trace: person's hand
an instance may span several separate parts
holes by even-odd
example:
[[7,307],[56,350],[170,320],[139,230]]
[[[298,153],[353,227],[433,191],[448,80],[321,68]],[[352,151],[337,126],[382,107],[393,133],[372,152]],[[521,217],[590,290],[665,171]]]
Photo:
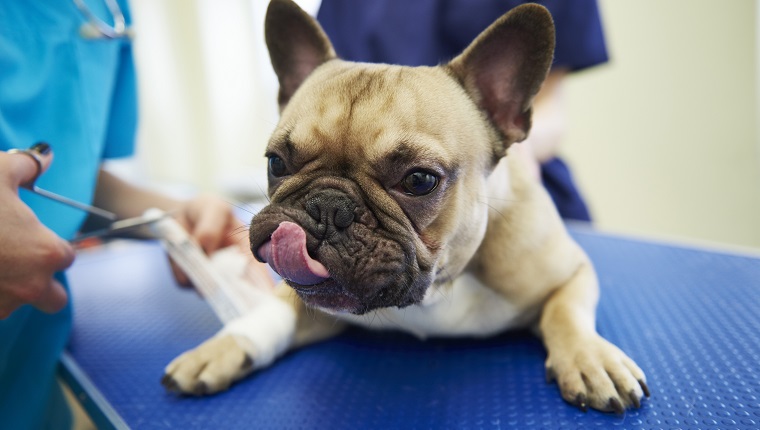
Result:
[[53,274],[68,267],[74,262],[75,253],[71,245],[40,223],[32,210],[21,201],[18,194],[19,185],[30,183],[38,174],[46,170],[52,161],[52,153],[48,145],[38,144],[31,148],[39,155],[40,165],[32,157],[22,153],[10,154],[0,151],[0,221],[0,292],[0,319],[5,319],[22,304],[30,304],[45,312],[51,313],[56,312],[64,307],[68,299],[66,292],[62,285],[53,278]]
[[[183,205],[176,217],[177,221],[185,228],[193,239],[198,243],[205,253],[209,255],[218,250],[229,246],[236,245],[244,249],[246,253],[251,253],[248,249],[247,228],[234,214],[229,204],[217,197],[205,195],[189,201]],[[173,263],[172,269],[177,280],[180,285],[190,285],[189,278]]]
[[[162,194],[137,187],[104,170],[100,170],[94,202],[97,206],[118,214],[121,219],[139,216],[150,208],[157,208],[173,213],[178,222],[200,246],[208,256],[218,250],[233,245],[238,246],[243,253],[250,256],[252,268],[269,276],[265,266],[254,259],[250,252],[246,226],[235,217],[230,204],[216,196],[206,195],[184,202],[179,201]],[[179,285],[190,286],[189,278],[172,261],[172,270]]]

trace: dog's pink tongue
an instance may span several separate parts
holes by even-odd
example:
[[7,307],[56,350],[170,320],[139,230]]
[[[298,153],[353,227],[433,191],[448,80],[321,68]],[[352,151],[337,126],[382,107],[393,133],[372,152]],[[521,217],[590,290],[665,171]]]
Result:
[[302,228],[294,223],[286,221],[281,223],[272,235],[271,240],[262,245],[259,250],[259,256],[267,262],[281,277],[301,285],[313,285],[321,282],[330,276],[326,268],[319,262],[311,258],[308,254],[306,246],[306,235]]

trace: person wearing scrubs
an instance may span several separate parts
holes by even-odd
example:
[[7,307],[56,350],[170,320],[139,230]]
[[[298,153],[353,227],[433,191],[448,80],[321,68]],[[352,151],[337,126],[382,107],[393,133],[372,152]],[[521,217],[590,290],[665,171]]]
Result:
[[[398,64],[412,66],[433,66],[447,62],[463,51],[478,35],[505,12],[525,2],[521,0],[384,0],[365,1],[345,0],[322,0],[317,17],[341,58],[354,61]],[[566,219],[590,221],[591,215],[585,202],[577,188],[567,165],[556,154],[563,134],[566,120],[562,96],[562,85],[566,74],[606,62],[608,58],[596,0],[544,0],[536,2],[545,6],[552,14],[556,28],[556,49],[552,70],[534,103],[533,127],[529,138],[517,148],[532,161],[561,216]]]
[[113,0],[3,0],[0,4],[0,429],[64,429],[72,427],[71,413],[55,378],[55,369],[72,327],[72,310],[64,270],[73,262],[76,253],[67,241],[77,233],[86,217],[86,213],[37,196],[22,188],[38,175],[37,186],[81,202],[91,202],[124,218],[141,215],[148,207],[177,210],[178,218],[207,253],[245,238],[244,230],[226,203],[214,197],[202,197],[185,203],[135,188],[100,169],[103,160],[133,154],[136,125],[135,75],[130,38],[130,17],[126,2]]

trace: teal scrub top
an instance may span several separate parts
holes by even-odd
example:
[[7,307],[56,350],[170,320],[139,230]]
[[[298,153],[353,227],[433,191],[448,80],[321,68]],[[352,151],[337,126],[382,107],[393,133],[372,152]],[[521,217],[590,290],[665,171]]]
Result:
[[[79,28],[86,20],[71,0],[1,0],[0,5],[0,150],[26,148],[39,141],[49,142],[54,151],[54,163],[37,183],[40,187],[83,202],[91,202],[99,168],[103,159],[130,155],[133,151],[137,116],[135,80],[131,43],[127,40],[85,40],[79,34]],[[28,305],[17,309],[7,320],[0,320],[0,427],[12,429],[69,428],[71,424],[70,414],[54,378],[57,362],[69,336],[72,310],[70,301],[66,309],[51,315],[43,313]],[[63,238],[72,238],[85,218],[83,213],[21,190],[20,195],[42,222]],[[85,0],[92,12],[110,25],[112,18],[102,0]],[[128,23],[130,18],[126,3],[119,2]],[[58,277],[66,286],[64,275]]]

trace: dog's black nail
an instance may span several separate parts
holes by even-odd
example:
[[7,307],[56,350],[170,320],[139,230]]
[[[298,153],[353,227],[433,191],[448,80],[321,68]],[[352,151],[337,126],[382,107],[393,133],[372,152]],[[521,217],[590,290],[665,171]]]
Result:
[[636,390],[631,390],[629,394],[631,401],[635,407],[636,408],[640,408],[641,406],[641,404],[638,396],[635,391]]
[[645,381],[641,380],[638,381],[643,391],[644,395],[648,398],[650,397],[650,392],[648,387]]
[[586,395],[581,393],[576,396],[575,402],[576,406],[580,408],[584,413],[588,411],[588,407]]
[[548,367],[547,366],[545,375],[547,384],[548,383],[550,383],[556,380],[556,373],[552,367]]
[[178,384],[174,379],[173,377],[168,374],[166,374],[162,377],[161,382],[161,383],[168,391],[172,391],[174,392],[179,391],[178,388],[179,388]]
[[208,393],[208,387],[205,382],[201,381],[198,381],[194,386],[192,391],[194,395],[199,396]]
[[38,142],[31,146],[29,150],[34,151],[42,155],[46,155],[51,151],[51,147],[48,143],[44,142]]
[[620,415],[624,414],[625,410],[622,404],[619,399],[615,398],[611,398],[609,399],[608,408],[612,410],[617,414]]
[[248,354],[245,354],[244,360],[243,361],[241,365],[241,370],[246,371],[253,367],[253,361],[252,357]]

